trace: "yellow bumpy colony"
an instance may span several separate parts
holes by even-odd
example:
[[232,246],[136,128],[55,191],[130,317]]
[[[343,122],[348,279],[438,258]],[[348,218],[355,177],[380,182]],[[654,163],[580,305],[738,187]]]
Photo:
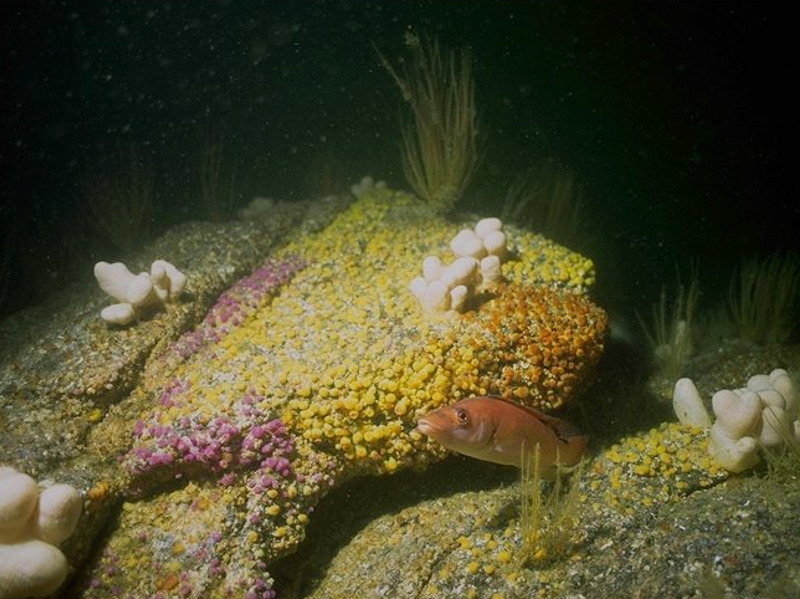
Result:
[[592,262],[537,235],[507,226],[511,259],[503,263],[504,282],[471,311],[434,318],[425,315],[407,287],[428,255],[438,255],[446,262],[453,260],[447,245],[461,227],[433,215],[426,206],[409,195],[379,189],[362,197],[322,232],[296,240],[280,251],[278,257],[300,257],[306,265],[270,304],[250,315],[210,351],[194,356],[175,374],[190,383],[191,401],[178,402],[162,415],[169,420],[205,412],[208,418],[229,413],[230,405],[245,392],[262,398],[260,409],[282,418],[295,437],[300,451],[322,452],[338,460],[346,474],[390,472],[416,461],[425,461],[442,452],[414,429],[418,415],[473,394],[500,394],[546,410],[564,405],[581,385],[600,356],[607,315],[585,297],[594,275]]

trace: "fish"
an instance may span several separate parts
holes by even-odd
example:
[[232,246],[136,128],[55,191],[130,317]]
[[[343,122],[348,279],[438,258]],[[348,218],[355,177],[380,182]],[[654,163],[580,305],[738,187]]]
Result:
[[547,415],[535,409],[495,396],[474,396],[434,410],[418,420],[417,429],[450,450],[481,460],[503,465],[512,465],[520,468],[539,444],[539,470],[542,477],[553,478],[560,466],[572,466],[578,463],[587,450],[588,436],[584,435],[568,421]]

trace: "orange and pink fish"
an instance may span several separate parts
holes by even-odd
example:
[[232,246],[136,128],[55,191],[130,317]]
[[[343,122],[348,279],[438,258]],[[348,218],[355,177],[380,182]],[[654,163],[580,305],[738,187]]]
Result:
[[567,421],[544,414],[534,409],[499,397],[487,396],[477,396],[459,401],[454,404],[442,407],[422,417],[418,422],[418,430],[453,451],[482,460],[505,465],[522,466],[523,456],[530,455],[539,444],[539,469],[542,476],[549,477],[555,475],[556,465],[569,466],[576,465],[587,450],[588,438]]

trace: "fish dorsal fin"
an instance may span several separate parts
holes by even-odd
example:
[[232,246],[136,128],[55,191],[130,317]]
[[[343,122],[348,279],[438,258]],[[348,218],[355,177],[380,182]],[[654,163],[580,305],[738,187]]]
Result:
[[584,436],[582,432],[574,425],[566,420],[545,414],[537,409],[521,404],[500,396],[487,396],[488,398],[500,401],[515,407],[527,413],[541,422],[555,434],[558,439],[564,442],[568,442],[570,438]]

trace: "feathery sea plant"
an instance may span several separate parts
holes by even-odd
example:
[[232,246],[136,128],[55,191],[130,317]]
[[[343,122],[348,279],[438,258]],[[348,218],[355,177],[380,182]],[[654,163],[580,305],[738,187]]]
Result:
[[800,303],[800,258],[795,252],[772,254],[763,259],[754,258],[743,262],[740,269],[731,279],[728,297],[728,308],[735,332],[741,338],[760,344],[776,344],[788,341],[797,328]]
[[450,210],[468,185],[478,165],[480,154],[477,140],[478,128],[478,115],[475,104],[475,86],[472,71],[472,60],[469,48],[463,48],[458,51],[442,49],[436,40],[426,42],[413,33],[407,33],[405,41],[413,59],[397,69],[378,51],[381,62],[401,91],[403,99],[411,109],[411,118],[402,122],[403,164],[405,176],[416,193],[441,214]]
[[575,181],[574,174],[570,169],[548,162],[532,168],[525,174],[517,178],[507,191],[500,216],[502,222],[512,222],[518,226],[538,231],[555,240],[565,244],[570,244],[578,239],[581,209],[582,191]]
[[793,438],[787,437],[783,447],[775,448],[763,448],[764,453],[768,468],[767,471],[769,477],[774,479],[779,478],[788,479],[792,478],[797,479],[800,468],[800,443]]
[[140,245],[148,235],[154,197],[154,170],[149,160],[141,154],[136,144],[118,145],[116,151],[88,168],[81,184],[84,210],[95,230],[124,251],[129,251]]
[[226,148],[220,126],[210,126],[203,129],[200,151],[199,168],[200,196],[209,218],[213,222],[221,222],[230,216],[235,202],[236,166],[232,156],[226,155]]
[[764,452],[767,464],[767,476],[774,480],[798,480],[798,474],[800,471],[800,444],[796,442],[792,442],[786,447],[775,449],[765,449]]
[[3,237],[0,241],[0,308],[2,308],[3,304],[10,289],[11,275],[14,245],[14,229],[11,225],[11,221],[7,212],[4,212],[4,208],[0,205],[0,233]]
[[660,301],[652,306],[652,320],[649,326],[638,313],[637,316],[643,331],[651,347],[658,370],[672,383],[684,375],[684,370],[694,350],[692,339],[695,311],[699,294],[698,268],[693,264],[690,268],[690,278],[688,286],[683,284],[679,271],[677,275],[677,288],[672,303],[668,300],[666,288],[662,287]]
[[[783,442],[781,446],[775,447],[762,447],[767,464],[767,477],[772,480],[797,480],[800,475],[800,440],[794,430],[794,423],[788,421],[784,414],[772,413],[772,422],[785,422],[789,425],[778,430]],[[800,372],[791,369],[788,373],[795,389],[800,388]],[[766,410],[777,410],[775,406],[769,405]]]
[[540,447],[537,442],[533,450],[523,449],[523,456],[521,472],[521,495],[520,528],[522,541],[521,564],[532,561],[539,562],[554,560],[568,555],[577,543],[576,526],[581,498],[579,483],[583,473],[584,461],[568,469],[557,465],[556,476],[547,494],[545,494],[540,469]]

